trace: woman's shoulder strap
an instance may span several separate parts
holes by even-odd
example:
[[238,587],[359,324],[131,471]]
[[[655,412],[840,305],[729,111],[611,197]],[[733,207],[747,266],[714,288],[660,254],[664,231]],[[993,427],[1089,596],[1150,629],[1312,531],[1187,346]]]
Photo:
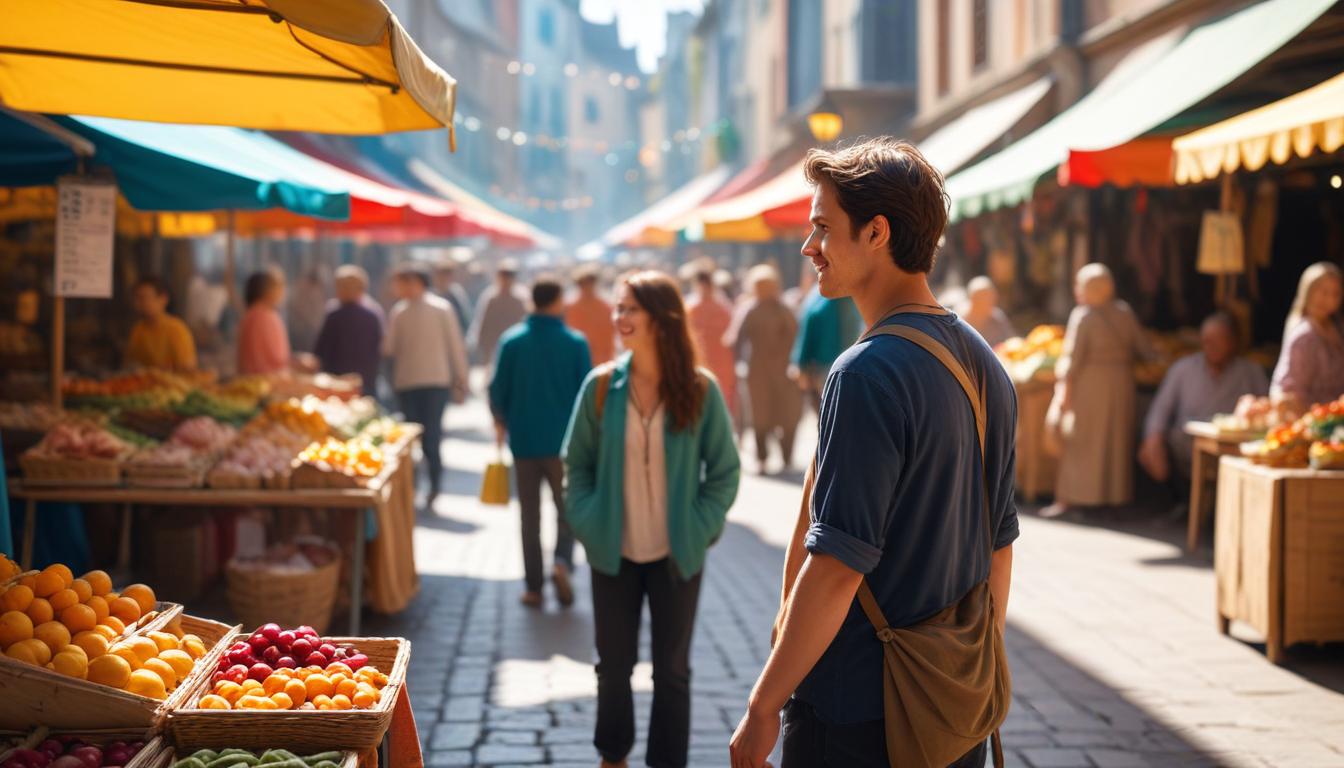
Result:
[[616,366],[615,361],[610,361],[597,367],[595,379],[595,397],[596,417],[600,423],[612,376]]

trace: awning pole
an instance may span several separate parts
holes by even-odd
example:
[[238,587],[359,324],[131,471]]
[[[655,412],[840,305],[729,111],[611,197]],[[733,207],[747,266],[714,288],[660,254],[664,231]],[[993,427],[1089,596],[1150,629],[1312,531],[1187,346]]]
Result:
[[242,311],[236,288],[236,212],[231,209],[226,212],[226,241],[224,275],[224,281],[231,308],[238,312]]

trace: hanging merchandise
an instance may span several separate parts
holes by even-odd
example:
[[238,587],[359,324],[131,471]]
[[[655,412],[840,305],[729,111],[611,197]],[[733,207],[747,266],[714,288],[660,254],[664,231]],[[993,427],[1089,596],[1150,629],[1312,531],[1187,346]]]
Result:
[[1162,216],[1161,207],[1149,205],[1149,192],[1145,189],[1140,189],[1134,194],[1126,251],[1126,260],[1135,270],[1139,289],[1146,296],[1151,297],[1156,295],[1160,289],[1162,268]]
[[1278,203],[1278,185],[1269,178],[1262,178],[1257,185],[1250,206],[1246,235],[1246,249],[1250,259],[1250,264],[1260,268],[1266,268],[1270,266],[1274,233],[1277,221]]
[[1200,233],[1197,263],[1197,269],[1200,273],[1215,275],[1237,274],[1244,270],[1244,241],[1239,219],[1235,213],[1220,211],[1204,211]]

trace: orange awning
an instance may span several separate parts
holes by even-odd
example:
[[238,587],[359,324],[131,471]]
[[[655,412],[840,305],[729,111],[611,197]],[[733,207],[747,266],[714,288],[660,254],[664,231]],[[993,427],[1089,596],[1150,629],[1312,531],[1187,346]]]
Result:
[[1171,137],[1165,136],[1139,138],[1111,148],[1092,151],[1070,150],[1068,161],[1058,167],[1058,181],[1061,186],[1074,185],[1093,188],[1108,184],[1123,187],[1139,185],[1154,187],[1173,185]]

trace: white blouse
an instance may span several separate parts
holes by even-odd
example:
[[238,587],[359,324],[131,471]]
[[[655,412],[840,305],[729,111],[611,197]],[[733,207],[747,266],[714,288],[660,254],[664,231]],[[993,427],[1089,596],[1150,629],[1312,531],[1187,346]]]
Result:
[[664,441],[664,408],[660,402],[649,419],[641,416],[632,396],[628,402],[626,418],[624,471],[624,522],[622,540],[622,557],[636,563],[651,563],[670,555],[667,515],[667,498]]

